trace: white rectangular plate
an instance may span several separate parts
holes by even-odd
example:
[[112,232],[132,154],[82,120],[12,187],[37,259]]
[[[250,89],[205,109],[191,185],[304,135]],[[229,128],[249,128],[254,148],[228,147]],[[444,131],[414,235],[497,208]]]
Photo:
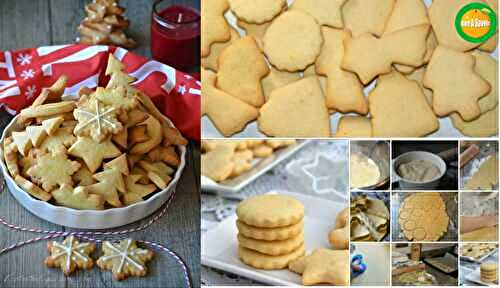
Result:
[[[243,263],[239,260],[237,251],[238,245],[236,237],[237,233],[237,228],[235,224],[238,216],[234,215],[221,222],[219,225],[205,233],[201,237],[201,264],[245,277],[264,283],[272,285],[301,285],[301,276],[285,269],[281,270],[261,270],[253,268]],[[307,254],[316,248],[325,247],[330,247],[328,240],[328,232],[334,228],[335,220],[335,215],[348,205],[347,203],[335,202],[306,195],[284,191],[275,191],[269,193],[278,193],[290,196],[303,203],[305,210],[304,225],[305,245]]]
[[253,167],[248,171],[237,177],[217,183],[209,178],[202,175],[201,178],[201,186],[202,190],[211,191],[216,191],[223,194],[225,193],[234,194],[271,169],[279,163],[292,155],[308,144],[312,140],[297,140],[297,144],[281,149],[276,150],[271,156],[263,158],[259,158],[253,163]]
[[488,283],[481,281],[480,276],[480,269],[478,266],[478,268],[472,271],[472,272],[465,276],[465,279],[472,282],[482,285],[487,286],[496,286],[496,284],[494,283]]

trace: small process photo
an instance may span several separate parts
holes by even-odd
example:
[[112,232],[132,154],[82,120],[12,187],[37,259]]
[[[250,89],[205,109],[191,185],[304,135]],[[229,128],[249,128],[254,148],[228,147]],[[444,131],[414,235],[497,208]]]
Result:
[[460,251],[459,249],[460,261],[460,285],[467,286],[476,286],[480,285],[487,286],[498,286],[497,264],[498,262],[498,243],[459,243]]
[[417,242],[431,242],[436,241],[449,242],[458,240],[458,192],[393,192],[391,202],[392,228],[392,242],[406,242],[410,241]]
[[476,286],[480,285],[489,286],[498,286],[498,276],[497,272],[498,256],[498,243],[459,243],[460,267],[460,285],[467,286]]
[[456,243],[399,243],[397,244],[392,244],[392,286],[458,286],[458,247]]
[[498,191],[499,182],[498,181],[498,141],[461,141],[460,144],[460,190],[471,191],[483,190],[490,191]]
[[345,140],[276,140],[202,140],[201,171],[202,175],[201,184],[202,191],[201,200],[201,248],[202,278],[213,286],[240,285],[251,286],[274,285],[285,286],[330,284],[345,286],[349,284],[350,274],[349,231],[349,143]]
[[351,192],[350,207],[350,238],[351,242],[388,242],[390,237],[390,192]]
[[352,140],[350,143],[350,184],[351,190],[388,190],[390,187],[390,145],[389,141],[358,141]]
[[494,241],[498,241],[498,210],[499,192],[460,192],[460,241],[464,242],[481,241],[486,241],[490,242]]
[[409,191],[420,190],[441,190],[454,191],[458,190],[458,141],[392,141],[392,189]]
[[386,287],[390,285],[391,266],[390,249],[390,243],[353,243],[350,245],[351,267],[351,286],[384,286]]

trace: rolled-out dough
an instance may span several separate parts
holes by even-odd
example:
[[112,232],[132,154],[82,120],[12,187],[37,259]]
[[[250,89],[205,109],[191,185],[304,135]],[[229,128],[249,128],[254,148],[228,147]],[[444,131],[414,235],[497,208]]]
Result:
[[436,241],[442,237],[447,231],[449,221],[449,217],[446,212],[446,206],[440,194],[436,192],[419,192],[407,197],[400,206],[399,213],[399,225],[405,236],[408,240],[421,241]]
[[496,154],[489,157],[472,176],[470,180],[465,183],[465,190],[483,190],[492,189],[494,185],[498,184],[498,155]]

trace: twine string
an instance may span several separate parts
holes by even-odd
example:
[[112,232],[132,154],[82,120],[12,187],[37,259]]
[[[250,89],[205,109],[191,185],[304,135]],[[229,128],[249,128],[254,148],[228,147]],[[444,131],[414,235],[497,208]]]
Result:
[[[106,240],[94,238],[94,237],[123,235],[144,230],[156,222],[167,213],[168,209],[176,194],[176,190],[174,190],[172,194],[168,199],[163,208],[152,217],[144,224],[134,228],[114,231],[68,231],[46,230],[29,227],[24,227],[12,224],[8,222],[0,216],[0,223],[12,230],[43,234],[47,234],[47,235],[34,238],[16,243],[4,248],[0,249],[0,255],[4,254],[15,249],[40,241],[73,235],[83,239],[97,243],[101,243]],[[144,240],[137,240],[137,242],[150,246],[161,252],[168,254],[171,257],[181,266],[186,287],[191,288],[192,286],[192,280],[190,276],[190,272],[184,260],[175,252],[165,246],[155,242]],[[5,181],[1,181],[0,187],[3,191]],[[115,239],[112,241],[117,241],[122,239]]]

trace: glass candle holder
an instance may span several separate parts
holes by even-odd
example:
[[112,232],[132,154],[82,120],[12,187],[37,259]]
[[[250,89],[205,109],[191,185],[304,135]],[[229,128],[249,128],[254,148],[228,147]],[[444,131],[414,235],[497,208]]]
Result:
[[184,4],[170,4],[173,2],[161,0],[155,2],[153,6],[151,29],[151,51],[153,59],[171,66],[179,70],[187,71],[196,67],[200,64],[200,13],[197,9],[188,6]]

